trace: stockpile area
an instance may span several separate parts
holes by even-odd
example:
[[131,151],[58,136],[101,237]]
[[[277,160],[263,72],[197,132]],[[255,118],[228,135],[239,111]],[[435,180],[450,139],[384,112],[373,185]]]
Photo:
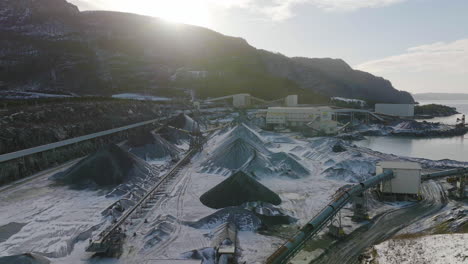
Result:
[[268,202],[277,205],[281,203],[281,198],[272,191],[242,171],[239,171],[232,175],[222,182],[208,191],[200,197],[200,201],[205,205],[211,208],[217,209],[232,206],[237,206],[247,202],[253,202],[257,201]]
[[294,218],[288,216],[273,205],[280,205],[282,201],[278,194],[277,194],[244,172],[238,171],[200,196],[200,201],[206,206],[215,209],[221,209],[214,213],[195,222],[188,222],[187,224],[195,228],[206,229],[212,229],[222,224],[229,224],[236,227],[238,230],[247,231],[245,230],[253,231],[278,224],[288,224],[294,222]]
[[[125,226],[127,236],[124,254],[116,263],[143,263],[150,259],[200,259],[205,264],[212,264],[216,256],[214,233],[222,224],[234,226],[238,231],[239,263],[261,263],[283,243],[285,238],[295,232],[321,210],[327,204],[337,189],[351,182],[359,182],[375,173],[375,162],[382,160],[411,160],[358,147],[347,141],[329,137],[306,138],[294,133],[259,132],[251,126],[241,124],[218,132],[209,138],[203,149],[168,183],[144,211],[148,213],[132,224]],[[103,229],[135,203],[170,165],[170,158],[178,140],[184,144],[191,138],[182,139],[182,134],[174,136],[174,143],[166,139],[170,135],[147,133],[130,139],[121,147],[112,145],[102,149],[53,177],[54,182],[30,183],[9,192],[0,192],[0,228],[8,229],[9,235],[0,238],[0,252],[10,255],[34,251],[51,259],[53,263],[89,263],[89,258],[84,251],[91,234]],[[178,115],[173,130],[189,135],[181,130],[196,126],[187,115]],[[412,160],[426,167],[461,166],[462,164],[452,161]],[[143,159],[150,161],[156,156],[165,158],[165,167],[148,165]],[[350,210],[344,209],[344,223],[350,230],[355,227],[348,218]]]
[[200,126],[197,121],[193,120],[191,117],[183,113],[182,113],[177,116],[168,122],[167,126],[160,130],[159,133],[168,141],[174,144],[179,145],[186,143],[192,138],[191,133],[196,133],[200,132]]
[[146,161],[158,160],[163,159],[176,159],[182,151],[173,144],[169,142],[158,134],[148,131],[144,131],[138,134],[130,136],[130,137],[123,147],[125,149],[131,153]]
[[111,144],[90,155],[65,171],[57,174],[51,178],[55,181],[69,185],[73,188],[83,189],[88,188],[93,188],[114,187],[120,184],[126,184],[130,182],[134,182],[143,181],[147,178],[153,176],[154,170],[153,168],[135,156],[125,151],[116,145]]
[[213,149],[212,153],[202,165],[202,171],[209,173],[219,173],[224,175],[228,175],[237,170],[241,170],[249,173],[256,177],[260,177],[285,176],[293,178],[300,178],[309,175],[309,170],[303,166],[290,155],[284,152],[274,153],[267,148],[270,144],[264,141],[261,136],[245,124],[242,124],[235,127],[230,131],[216,143],[216,147]]

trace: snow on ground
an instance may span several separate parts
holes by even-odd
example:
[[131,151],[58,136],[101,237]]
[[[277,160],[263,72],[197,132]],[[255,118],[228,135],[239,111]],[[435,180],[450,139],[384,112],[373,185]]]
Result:
[[[117,199],[105,198],[101,193],[86,191],[75,191],[64,187],[51,185],[46,177],[40,180],[32,181],[11,190],[0,192],[0,226],[13,222],[27,223],[19,232],[0,245],[0,256],[22,253],[29,251],[41,252],[54,257],[52,263],[89,263],[90,254],[83,252],[88,243],[86,238],[82,241],[76,241],[78,235],[104,221],[101,212]],[[187,226],[184,222],[193,222],[212,214],[216,211],[203,205],[199,199],[201,195],[225,179],[226,175],[203,172],[202,165],[228,136],[232,130],[217,133],[206,145],[203,151],[194,157],[190,163],[166,187],[148,213],[140,219],[135,219],[134,225],[125,227],[128,236],[124,252],[120,260],[93,260],[92,263],[143,263],[151,259],[179,259],[182,253],[210,246],[211,241],[206,235],[212,231],[208,229],[197,229]],[[297,223],[291,226],[291,230],[303,225],[321,210],[329,201],[337,189],[351,182],[357,182],[372,175],[375,162],[382,160],[404,160],[404,158],[360,148],[336,138],[303,138],[294,133],[281,134],[263,131],[258,131],[254,134],[262,139],[266,148],[273,153],[285,152],[310,171],[310,175],[296,179],[285,177],[270,177],[258,179],[261,183],[279,195],[283,202],[279,206],[284,212],[298,219]],[[249,263],[261,263],[285,241],[273,235],[264,235],[249,231],[241,231],[239,235],[241,254],[240,260]],[[425,166],[451,164],[449,161],[436,163],[428,160],[421,160]],[[382,208],[380,203],[372,206],[384,210],[401,206],[401,204],[387,204]],[[347,232],[358,226],[346,218],[344,223]],[[332,151],[335,144],[341,144],[344,150],[338,152]],[[350,209],[342,211],[345,217],[350,216]],[[143,218],[148,220],[144,223]]]
[[0,98],[9,99],[28,99],[49,98],[64,98],[73,97],[73,95],[58,94],[46,93],[34,92],[14,91],[7,91],[5,92],[0,92]]
[[453,264],[460,264],[468,262],[468,234],[445,234],[443,235],[432,235],[415,238],[405,239],[394,239],[388,240],[374,247],[376,251],[377,255],[376,259],[379,264],[444,264],[448,263]]
[[14,188],[0,192],[0,225],[5,225],[12,222],[22,223],[26,224],[20,231],[12,236],[6,241],[0,244],[0,256],[20,254],[27,252],[36,252],[49,257],[63,257],[71,252],[75,243],[80,239],[87,240],[89,230],[97,227],[102,221],[101,210],[114,202],[114,199],[106,198],[101,194],[93,191],[82,191],[72,190],[64,186],[56,186],[48,178],[52,173]]
[[126,99],[142,100],[151,101],[171,101],[171,99],[170,98],[154,96],[150,95],[146,95],[131,93],[122,93],[124,94],[120,94],[112,95],[113,98]]

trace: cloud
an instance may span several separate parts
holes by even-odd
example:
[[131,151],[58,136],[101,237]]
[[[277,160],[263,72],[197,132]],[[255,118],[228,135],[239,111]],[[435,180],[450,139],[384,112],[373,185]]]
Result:
[[[320,9],[331,12],[350,12],[365,8],[373,8],[384,7],[409,0],[181,0],[181,6],[184,6],[182,2],[190,3],[192,5],[195,3],[205,6],[209,6],[214,9],[220,8],[225,10],[234,9],[244,9],[247,11],[274,21],[283,21],[295,16],[295,11],[302,5],[314,6]],[[137,9],[138,5],[143,5],[149,0],[68,0],[86,10],[89,9],[107,9],[123,11],[132,11],[130,10],[121,10],[126,8]]]
[[468,73],[468,39],[463,39],[449,43],[439,42],[427,45],[423,45],[410,48],[403,54],[384,58],[367,62],[356,66],[356,68],[376,73],[405,72],[428,72],[432,71],[452,73]]
[[468,92],[468,39],[463,39],[451,42],[440,42],[408,48],[403,54],[388,57],[359,64],[355,68],[375,74],[389,79],[395,84],[398,89],[402,89],[414,92]]
[[350,12],[365,8],[374,8],[383,7],[403,2],[408,0],[274,0],[270,1],[254,0],[219,0],[215,2],[217,3],[229,2],[228,7],[235,8],[240,8],[238,7],[249,9],[251,12],[255,12],[265,16],[275,21],[282,21],[295,16],[295,10],[302,5],[314,6],[320,9],[331,12]]
[[407,0],[310,0],[309,3],[313,4],[322,9],[330,11],[353,11],[364,8],[376,8],[383,7],[395,4],[406,1]]

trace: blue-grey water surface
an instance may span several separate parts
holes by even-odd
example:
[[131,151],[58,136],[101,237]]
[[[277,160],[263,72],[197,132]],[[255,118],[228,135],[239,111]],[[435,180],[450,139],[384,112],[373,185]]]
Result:
[[[468,133],[467,135],[447,138],[416,138],[390,137],[368,137],[364,140],[354,142],[356,145],[369,148],[381,152],[394,154],[403,156],[432,159],[434,160],[447,159],[462,161],[468,161]],[[421,105],[433,103],[446,105],[456,107],[459,112],[468,116],[468,100],[434,100],[432,101],[420,101]],[[457,117],[461,117],[461,114],[448,117],[430,119],[429,122],[440,122],[455,125]]]

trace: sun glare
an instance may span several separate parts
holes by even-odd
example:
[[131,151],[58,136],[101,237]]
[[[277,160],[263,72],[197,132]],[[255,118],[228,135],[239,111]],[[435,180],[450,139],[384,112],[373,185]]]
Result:
[[127,1],[127,9],[130,9],[137,13],[158,17],[173,22],[191,24],[201,26],[210,26],[210,16],[208,6],[204,0],[147,0],[145,1],[139,1],[137,5],[128,3],[132,1]]

